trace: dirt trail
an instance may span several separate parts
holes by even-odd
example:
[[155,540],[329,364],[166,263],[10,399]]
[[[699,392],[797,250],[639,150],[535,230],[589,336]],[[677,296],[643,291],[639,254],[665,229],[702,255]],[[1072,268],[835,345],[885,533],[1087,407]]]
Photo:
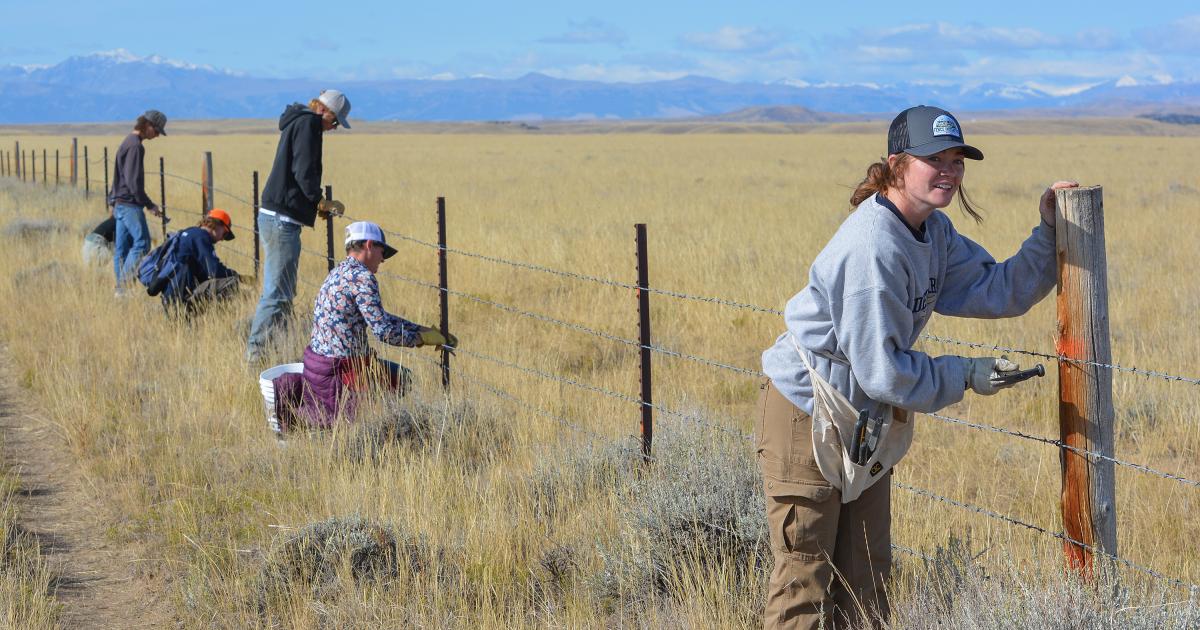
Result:
[[[18,474],[20,481],[20,525],[39,539],[57,583],[55,596],[63,606],[62,628],[159,628],[175,626],[166,585],[161,577],[147,574],[150,566],[135,548],[118,546],[106,539],[105,533],[113,523],[103,502],[103,493],[90,486],[76,458],[71,454],[59,428],[51,424],[32,401],[30,395],[11,384],[11,368],[0,369],[0,431],[3,435],[3,464]],[[0,349],[0,361],[11,366],[7,353]]]

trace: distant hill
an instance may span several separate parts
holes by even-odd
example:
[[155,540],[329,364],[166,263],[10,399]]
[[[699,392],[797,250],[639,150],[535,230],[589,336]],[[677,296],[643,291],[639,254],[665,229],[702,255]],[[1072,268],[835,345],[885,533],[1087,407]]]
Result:
[[815,111],[805,107],[781,105],[782,106],[759,106],[744,108],[727,113],[701,119],[725,122],[760,123],[782,123],[795,124],[818,123],[849,122],[865,120],[865,116],[861,115],[839,114]]
[[323,81],[308,79],[265,79],[157,57],[139,57],[121,50],[73,57],[48,67],[0,66],[0,89],[5,95],[5,107],[0,109],[0,124],[128,121],[150,106],[161,109],[174,119],[275,119],[288,103],[307,100],[327,86],[344,90],[353,102],[352,119],[382,121],[526,121],[718,120],[730,122],[800,124],[855,120],[868,113],[879,119],[913,104],[936,104],[954,111],[993,115],[1029,112],[1055,116],[1127,116],[1200,107],[1200,83],[1166,83],[1122,77],[1067,95],[1055,95],[1033,87],[988,83],[978,85],[905,83],[885,85],[812,83],[795,79],[770,83],[734,83],[698,76],[643,83],[609,83],[561,79],[535,73],[512,79],[474,78],[447,80]]

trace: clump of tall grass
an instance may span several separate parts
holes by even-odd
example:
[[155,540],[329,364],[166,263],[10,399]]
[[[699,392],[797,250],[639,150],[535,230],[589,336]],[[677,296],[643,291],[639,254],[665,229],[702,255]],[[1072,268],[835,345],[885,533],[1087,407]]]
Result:
[[405,573],[411,575],[435,570],[444,572],[449,565],[436,560],[438,553],[421,537],[396,528],[376,524],[356,515],[342,518],[335,517],[310,524],[295,532],[279,536],[261,567],[256,591],[260,610],[265,611],[270,601],[277,597],[303,593],[306,598],[319,601],[333,599],[367,583],[386,583]]
[[41,553],[40,545],[36,538],[17,523],[17,512],[13,500],[16,482],[10,477],[0,475],[0,486],[5,486],[0,504],[0,598],[0,627],[11,628],[57,628],[61,607],[53,598],[54,579],[47,562]]
[[354,423],[340,430],[341,435],[334,440],[333,456],[355,462],[376,462],[393,448],[403,445],[449,458],[468,469],[476,469],[488,466],[507,453],[512,446],[513,438],[511,425],[504,419],[485,411],[471,400],[444,397],[430,392],[411,393],[403,397],[385,391],[363,408]]
[[1138,596],[1112,567],[1100,567],[1093,583],[1087,583],[1070,573],[1054,576],[1054,569],[1030,571],[1010,560],[988,568],[977,560],[983,554],[973,551],[969,535],[964,538],[952,536],[929,556],[912,565],[902,564],[898,582],[912,584],[893,605],[889,628],[912,630],[952,628],[964,630],[989,630],[995,628],[1020,628],[1032,630],[1125,629],[1183,629],[1200,627],[1200,593],[1188,594],[1161,584]]
[[735,588],[759,592],[768,555],[764,497],[749,445],[709,430],[693,428],[659,434],[654,461],[646,466],[645,473],[630,479],[619,521],[621,529],[615,542],[601,546],[602,570],[592,578],[599,594],[608,599],[631,603],[647,603],[651,599],[680,592],[708,572],[727,574]]

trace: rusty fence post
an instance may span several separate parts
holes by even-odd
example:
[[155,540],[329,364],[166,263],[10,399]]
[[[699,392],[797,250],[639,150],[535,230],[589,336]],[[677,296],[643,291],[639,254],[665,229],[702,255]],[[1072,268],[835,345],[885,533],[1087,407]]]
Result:
[[85,191],[85,200],[90,196],[90,165],[88,155],[88,148],[85,144],[83,152],[84,179]]
[[105,203],[107,206],[107,201],[110,194],[109,169],[108,154],[107,145],[103,149],[104,175],[104,185]]
[[[1108,320],[1108,290],[1105,245],[1102,188],[1094,186],[1056,191],[1057,210],[1056,227],[1058,278],[1056,347],[1059,355],[1060,421],[1061,440],[1070,446],[1110,457],[1114,456],[1114,418],[1111,369],[1096,364],[1112,364]],[[1066,536],[1111,556],[1117,556],[1117,521],[1115,501],[1115,468],[1112,462],[1060,448],[1062,480],[1062,519]],[[1068,566],[1089,579],[1094,575],[1094,560],[1092,551],[1069,542],[1063,542]]]
[[78,186],[78,138],[72,137],[71,150],[69,158],[70,170],[70,182],[72,186]]
[[169,220],[167,213],[167,202],[165,182],[165,158],[160,156],[159,166],[160,184],[160,194],[161,200],[160,204],[161,220],[161,228],[164,240],[167,234],[167,224]]
[[641,437],[643,458],[649,462],[652,452],[653,422],[653,414],[651,334],[651,325],[649,297],[647,229],[644,223],[635,224],[637,271],[637,294],[639,325],[640,392],[641,402]]
[[55,173],[55,179],[56,187],[60,185],[60,150],[56,148],[55,157],[56,155],[55,166],[56,164]]
[[21,180],[21,155],[22,155],[19,141],[14,141],[14,167],[13,176]]
[[201,183],[201,211],[205,216],[215,207],[213,197],[214,193],[213,176],[212,151],[205,151],[202,160],[200,181]]
[[[449,336],[448,279],[446,212],[445,197],[437,197],[437,206],[438,251],[440,331],[448,340]],[[450,387],[450,361],[451,351],[443,346],[440,350],[441,357],[442,384],[444,391],[448,392]]]
[[29,182],[36,184],[37,180],[37,160],[36,149],[30,149],[30,155],[32,163],[32,175]]
[[253,191],[253,202],[252,215],[254,238],[254,275],[256,279],[260,279],[261,244],[260,243],[260,229],[258,224],[259,210],[259,172],[255,170],[252,177]]

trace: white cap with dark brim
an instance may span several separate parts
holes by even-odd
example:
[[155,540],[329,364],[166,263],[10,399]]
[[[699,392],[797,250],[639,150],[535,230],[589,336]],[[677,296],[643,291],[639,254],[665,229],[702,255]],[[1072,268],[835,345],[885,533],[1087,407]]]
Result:
[[345,246],[356,241],[372,241],[378,243],[383,246],[384,251],[383,258],[388,259],[398,251],[387,243],[383,230],[375,223],[364,221],[359,221],[348,225],[345,229]]

